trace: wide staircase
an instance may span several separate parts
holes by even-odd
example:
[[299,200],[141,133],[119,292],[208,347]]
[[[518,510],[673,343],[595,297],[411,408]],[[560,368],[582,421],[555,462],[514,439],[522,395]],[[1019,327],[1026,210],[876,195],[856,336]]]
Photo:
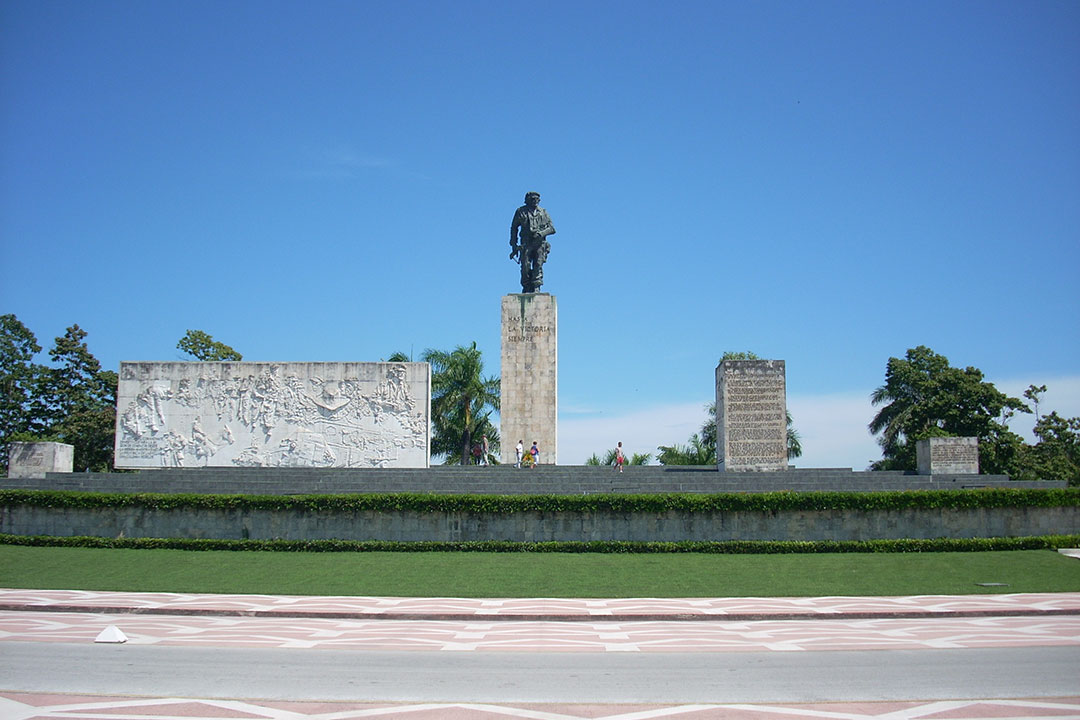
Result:
[[1065,487],[1065,483],[1012,481],[1005,475],[946,475],[924,476],[902,472],[870,472],[839,468],[825,469],[791,469],[773,472],[720,472],[714,467],[686,466],[633,466],[619,473],[612,467],[572,466],[540,466],[534,469],[499,466],[435,466],[424,469],[225,468],[193,468],[161,469],[116,473],[48,473],[44,479],[0,479],[0,489],[26,489],[126,493],[176,493],[280,495],[420,492],[454,494],[508,494],[694,493],[801,491],[872,491],[981,488],[990,487],[1051,488]]

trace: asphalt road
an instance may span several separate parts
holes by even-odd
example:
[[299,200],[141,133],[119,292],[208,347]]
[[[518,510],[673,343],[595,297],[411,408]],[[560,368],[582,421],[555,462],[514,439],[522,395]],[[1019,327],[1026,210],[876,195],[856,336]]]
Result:
[[1080,647],[1052,647],[804,652],[662,653],[373,652],[288,649],[258,649],[16,642],[0,642],[0,689],[12,691],[295,700],[346,700],[503,703],[507,702],[736,703],[1055,697],[1074,695],[1080,690]]

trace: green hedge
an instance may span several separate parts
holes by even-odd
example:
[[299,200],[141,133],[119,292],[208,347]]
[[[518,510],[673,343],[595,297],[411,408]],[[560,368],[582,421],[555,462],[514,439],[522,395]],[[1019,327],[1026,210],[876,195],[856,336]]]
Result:
[[0,544],[28,546],[124,549],[169,549],[199,551],[340,552],[415,552],[654,553],[758,554],[963,552],[1050,549],[1080,546],[1080,535],[1057,535],[1005,538],[957,538],[839,541],[622,542],[616,541],[576,542],[522,542],[500,541],[450,542],[406,542],[327,540],[250,540],[25,536],[0,534]]
[[109,508],[140,507],[149,509],[266,510],[322,512],[466,512],[473,513],[574,512],[659,513],[674,511],[699,513],[742,511],[775,512],[810,510],[874,510],[1051,507],[1080,507],[1080,488],[1044,489],[986,488],[982,489],[873,492],[790,492],[695,494],[493,495],[452,495],[415,493],[283,496],[137,493],[123,494],[62,491],[0,490],[0,508],[23,506],[54,508]]

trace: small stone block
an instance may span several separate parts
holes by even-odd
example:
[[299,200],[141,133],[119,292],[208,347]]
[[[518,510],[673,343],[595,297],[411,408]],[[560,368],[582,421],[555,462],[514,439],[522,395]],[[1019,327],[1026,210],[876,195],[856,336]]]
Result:
[[73,469],[73,445],[54,442],[12,442],[9,447],[8,478],[29,478],[42,479],[46,477],[46,473],[54,472],[71,473]]
[[933,437],[916,441],[917,469],[918,475],[961,475],[970,474],[977,475],[979,471],[978,437]]

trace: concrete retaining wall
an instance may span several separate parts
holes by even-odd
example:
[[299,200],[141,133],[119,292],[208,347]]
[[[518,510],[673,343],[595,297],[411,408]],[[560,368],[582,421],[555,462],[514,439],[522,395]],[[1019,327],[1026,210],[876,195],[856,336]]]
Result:
[[823,511],[690,513],[686,512],[638,513],[527,512],[502,514],[448,512],[321,512],[254,510],[231,511],[195,509],[154,510],[135,507],[98,509],[45,508],[13,506],[0,509],[0,532],[19,535],[248,539],[333,539],[403,541],[590,541],[859,540],[871,539],[1001,537],[1080,533],[1080,508],[1072,507],[956,510],[944,509],[872,511],[865,510]]
[[634,466],[618,474],[612,467],[542,466],[535,470],[515,470],[510,466],[485,467],[467,466],[438,466],[426,469],[215,468],[182,468],[123,473],[50,473],[43,479],[0,479],[1,489],[67,490],[89,492],[134,493],[262,494],[269,495],[421,492],[444,494],[553,494],[640,493],[805,492],[828,491],[875,492],[894,490],[928,490],[1014,487],[1029,489],[1064,488],[1065,482],[1016,482],[1003,475],[944,475],[920,476],[913,473],[856,471],[849,469],[793,469],[771,472],[719,472],[716,467],[669,466]]

